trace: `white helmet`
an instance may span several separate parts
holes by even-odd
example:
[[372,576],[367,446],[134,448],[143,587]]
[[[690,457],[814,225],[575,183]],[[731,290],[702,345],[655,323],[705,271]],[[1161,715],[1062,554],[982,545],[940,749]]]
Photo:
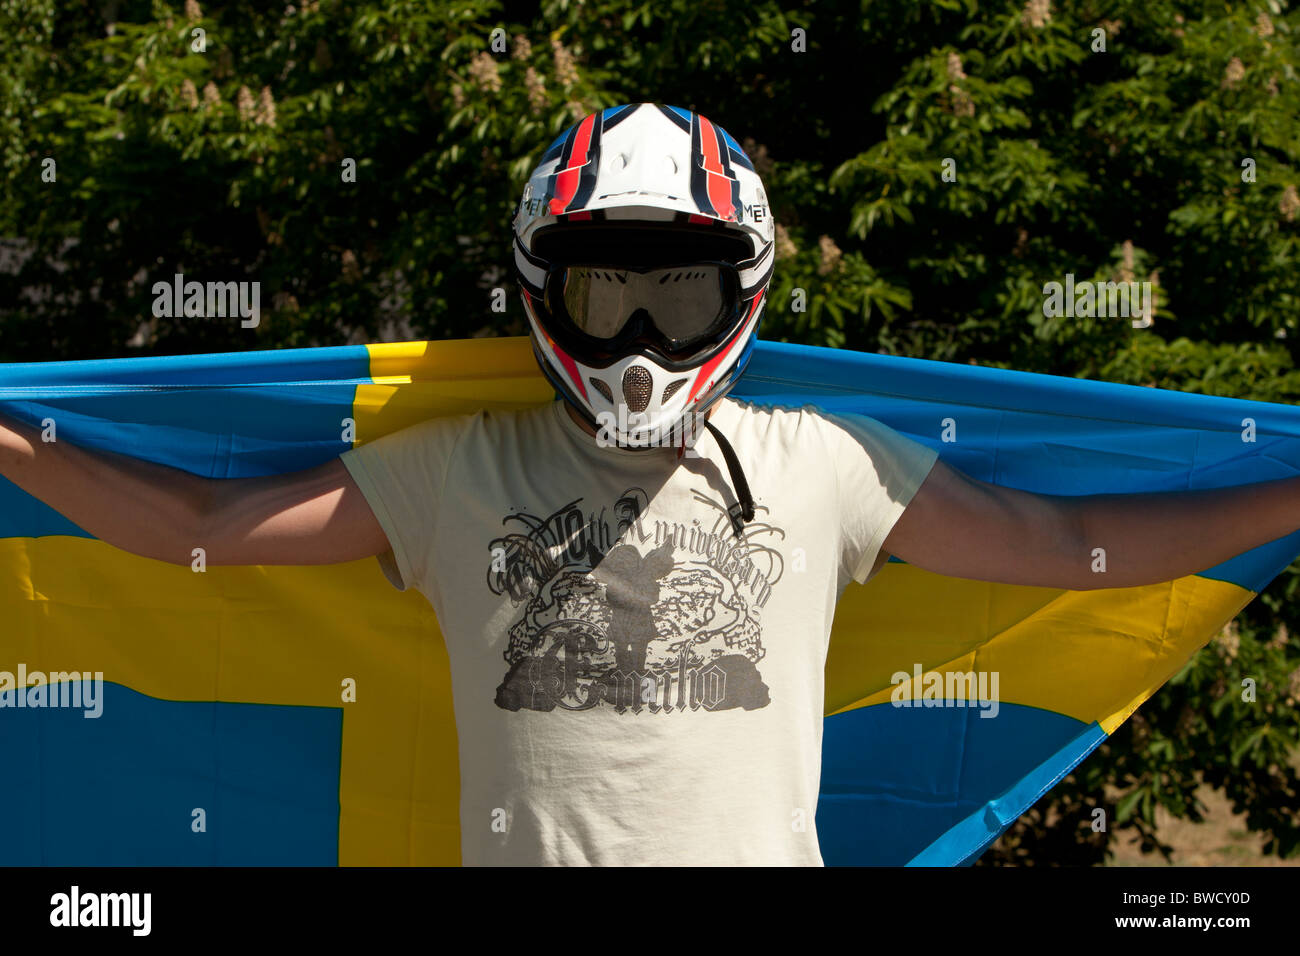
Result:
[[675,107],[644,103],[614,107],[590,115],[563,133],[545,153],[526,186],[513,222],[515,265],[537,360],[554,386],[593,426],[609,430],[624,445],[662,444],[691,412],[701,413],[731,388],[750,358],[774,261],[774,226],[766,194],[749,158],[731,136],[703,116]]

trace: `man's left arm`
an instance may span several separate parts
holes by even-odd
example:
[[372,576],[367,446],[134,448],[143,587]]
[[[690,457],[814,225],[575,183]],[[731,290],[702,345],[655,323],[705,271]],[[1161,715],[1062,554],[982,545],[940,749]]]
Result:
[[[1135,586],[1168,581],[1204,570],[1300,528],[1300,477],[1221,489],[1140,494],[1073,496],[1044,495],[983,483],[938,460],[886,538],[882,550],[921,568],[954,577],[1076,590]],[[1096,571],[1096,549],[1104,549],[1104,572]]]

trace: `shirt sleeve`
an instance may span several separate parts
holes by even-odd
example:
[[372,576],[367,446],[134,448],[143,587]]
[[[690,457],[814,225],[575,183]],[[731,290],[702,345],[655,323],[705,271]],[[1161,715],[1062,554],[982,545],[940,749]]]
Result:
[[431,419],[354,447],[340,456],[388,538],[390,550],[377,558],[388,580],[400,591],[412,586],[424,591],[432,564],[439,513],[447,473],[458,438],[467,419],[458,417]]
[[879,569],[875,567],[884,541],[931,470],[938,457],[937,451],[901,434],[875,419],[863,415],[843,413],[826,416],[841,519],[841,570],[860,583],[866,583]]

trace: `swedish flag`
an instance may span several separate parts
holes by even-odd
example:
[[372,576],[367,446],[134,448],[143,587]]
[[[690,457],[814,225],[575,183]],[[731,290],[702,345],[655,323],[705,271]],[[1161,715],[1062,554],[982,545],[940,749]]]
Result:
[[[447,655],[424,598],[391,589],[374,560],[319,567],[213,567],[203,572],[136,557],[98,541],[40,502],[0,479],[0,757],[10,772],[0,798],[2,864],[453,864],[459,862],[457,750]],[[1300,552],[1299,533],[1253,550],[1200,574],[1146,587],[1074,592],[951,579],[892,560],[868,586],[850,585],[839,607],[828,658],[822,787],[816,822],[825,862],[952,865],[969,861],[1112,732]],[[131,455],[213,478],[247,477],[302,469],[424,418],[490,408],[522,408],[552,399],[524,338],[0,367],[0,409],[77,445]],[[984,481],[1053,494],[1144,492],[1237,485],[1300,472],[1300,417],[1289,407],[918,360],[760,342],[735,395],[748,401],[866,414],[937,450],[947,462]],[[935,676],[997,673],[997,719],[984,719],[965,690]]]

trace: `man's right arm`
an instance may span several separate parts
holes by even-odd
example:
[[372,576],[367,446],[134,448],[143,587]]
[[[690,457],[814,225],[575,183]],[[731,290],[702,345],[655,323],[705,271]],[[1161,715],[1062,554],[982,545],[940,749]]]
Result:
[[128,552],[177,564],[190,565],[194,548],[204,548],[207,565],[301,565],[334,563],[374,556],[390,549],[386,535],[345,466],[337,458],[317,467],[283,475],[238,479],[206,479],[176,469],[118,455],[85,450],[62,440],[44,443],[38,430],[0,415],[0,474],[96,537]]

